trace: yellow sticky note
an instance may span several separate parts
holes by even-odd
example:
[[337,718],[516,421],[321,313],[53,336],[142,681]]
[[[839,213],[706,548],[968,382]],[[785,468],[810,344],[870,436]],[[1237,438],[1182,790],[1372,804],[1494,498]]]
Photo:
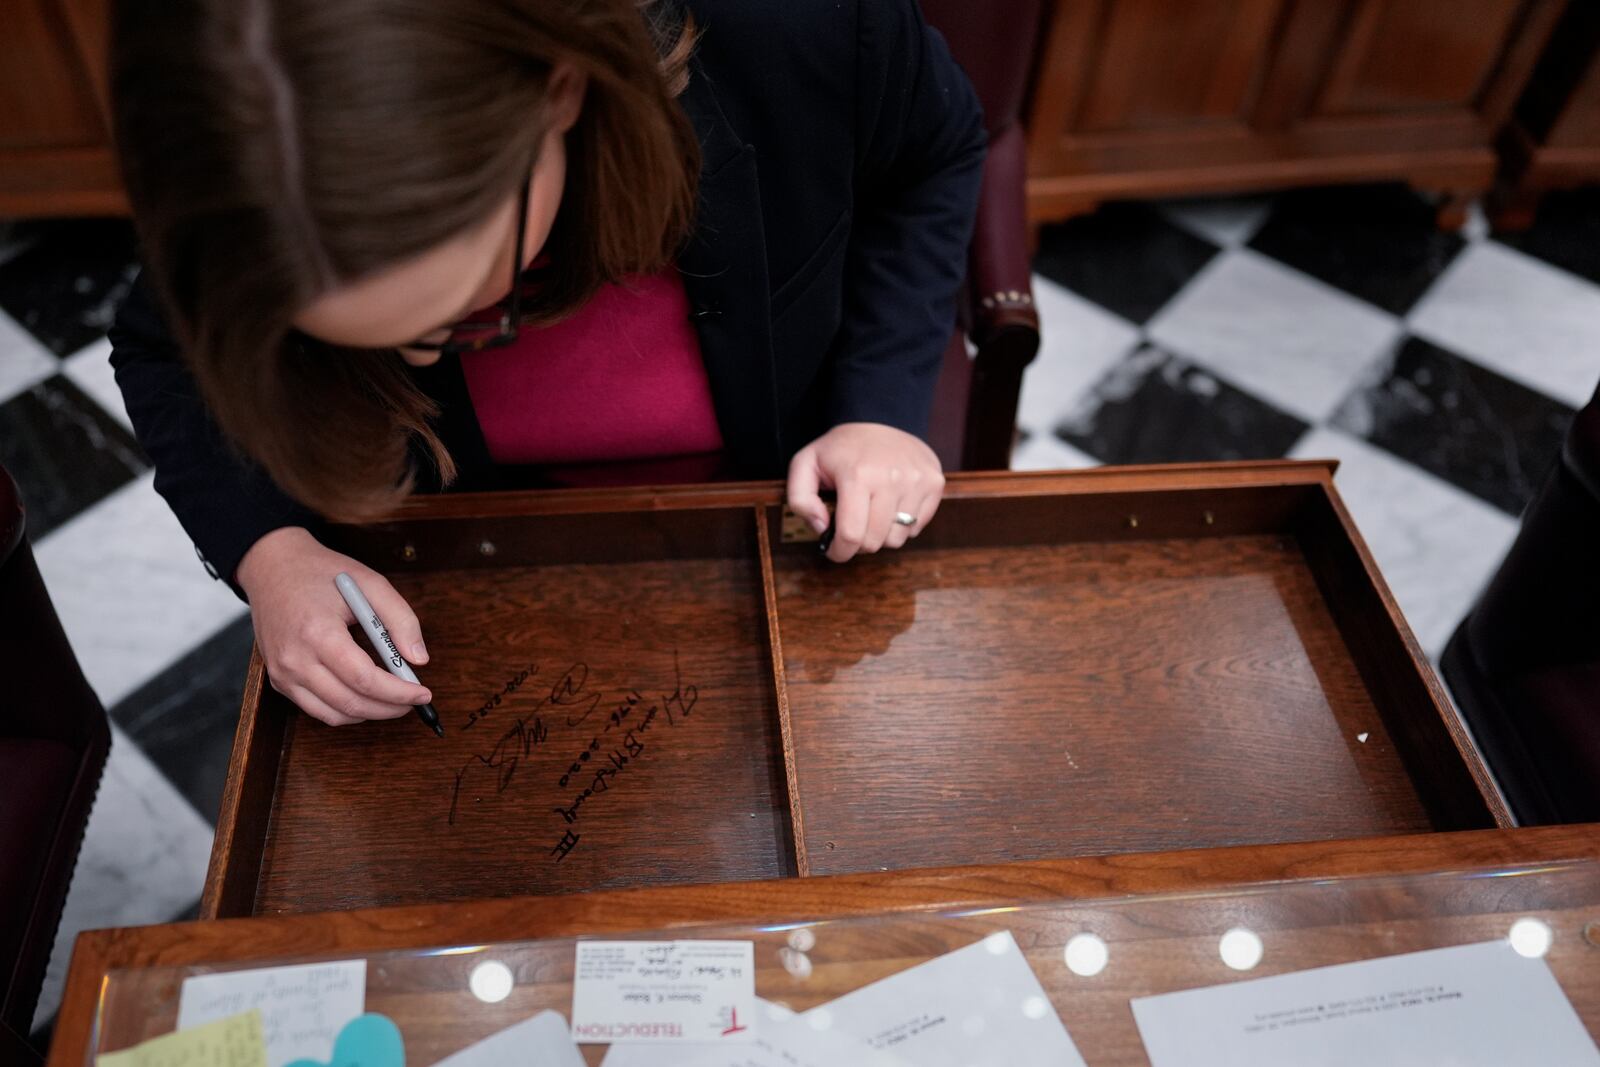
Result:
[[267,1067],[268,1062],[260,1010],[252,1010],[209,1023],[157,1037],[125,1050],[98,1055],[95,1067]]

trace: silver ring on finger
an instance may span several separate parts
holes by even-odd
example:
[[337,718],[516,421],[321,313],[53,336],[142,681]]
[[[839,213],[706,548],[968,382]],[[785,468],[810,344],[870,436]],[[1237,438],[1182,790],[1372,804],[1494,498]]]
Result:
[[912,527],[916,525],[917,521],[917,517],[905,511],[897,511],[894,517],[894,522],[899,525],[907,527]]

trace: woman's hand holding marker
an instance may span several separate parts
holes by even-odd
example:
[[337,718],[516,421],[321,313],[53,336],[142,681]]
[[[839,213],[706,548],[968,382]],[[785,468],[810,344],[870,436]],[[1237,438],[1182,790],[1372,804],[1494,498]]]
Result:
[[796,453],[788,471],[788,504],[820,534],[829,524],[828,512],[818,493],[822,487],[836,491],[835,532],[826,555],[836,562],[844,562],[860,552],[874,553],[883,548],[898,548],[925,528],[938,508],[945,482],[941,465],[933,450],[919,438],[889,426],[871,423],[843,423]]
[[427,687],[398,679],[376,665],[348,632],[355,618],[334,583],[340,571],[352,575],[384,621],[400,651],[414,665],[428,660],[416,614],[383,576],[351,558],[323,546],[304,528],[286,526],[264,536],[246,553],[235,574],[249,599],[256,636],[272,687],[318,720],[331,725],[344,725],[363,720],[397,718],[433,700]]

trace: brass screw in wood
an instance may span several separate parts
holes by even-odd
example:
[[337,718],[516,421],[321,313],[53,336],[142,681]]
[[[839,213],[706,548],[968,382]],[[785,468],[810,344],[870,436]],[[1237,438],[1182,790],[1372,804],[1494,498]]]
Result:
[[1130,528],[1138,528],[1139,522],[1137,515],[1130,515],[1128,518],[1128,524]]
[[1204,512],[1204,521],[1207,526],[1214,525],[1215,520],[1214,513],[1208,510]]
[[416,561],[417,553],[415,546],[410,543],[406,543],[401,550],[401,555],[402,559],[408,562]]
[[479,554],[485,557],[492,557],[496,552],[496,547],[492,541],[484,540],[479,543],[478,548]]

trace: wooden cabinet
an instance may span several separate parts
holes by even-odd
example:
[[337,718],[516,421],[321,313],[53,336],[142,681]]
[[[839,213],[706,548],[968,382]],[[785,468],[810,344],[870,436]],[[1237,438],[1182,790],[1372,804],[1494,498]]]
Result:
[[1497,166],[1492,143],[1561,13],[1556,0],[1056,0],[1038,65],[1029,120],[1028,214],[1035,223],[1086,211],[1103,199],[1242,191],[1311,183],[1399,179],[1448,195],[1450,209],[1489,189]]
[[0,0],[0,216],[125,213],[126,209],[112,145],[105,57],[109,22],[106,0]]

